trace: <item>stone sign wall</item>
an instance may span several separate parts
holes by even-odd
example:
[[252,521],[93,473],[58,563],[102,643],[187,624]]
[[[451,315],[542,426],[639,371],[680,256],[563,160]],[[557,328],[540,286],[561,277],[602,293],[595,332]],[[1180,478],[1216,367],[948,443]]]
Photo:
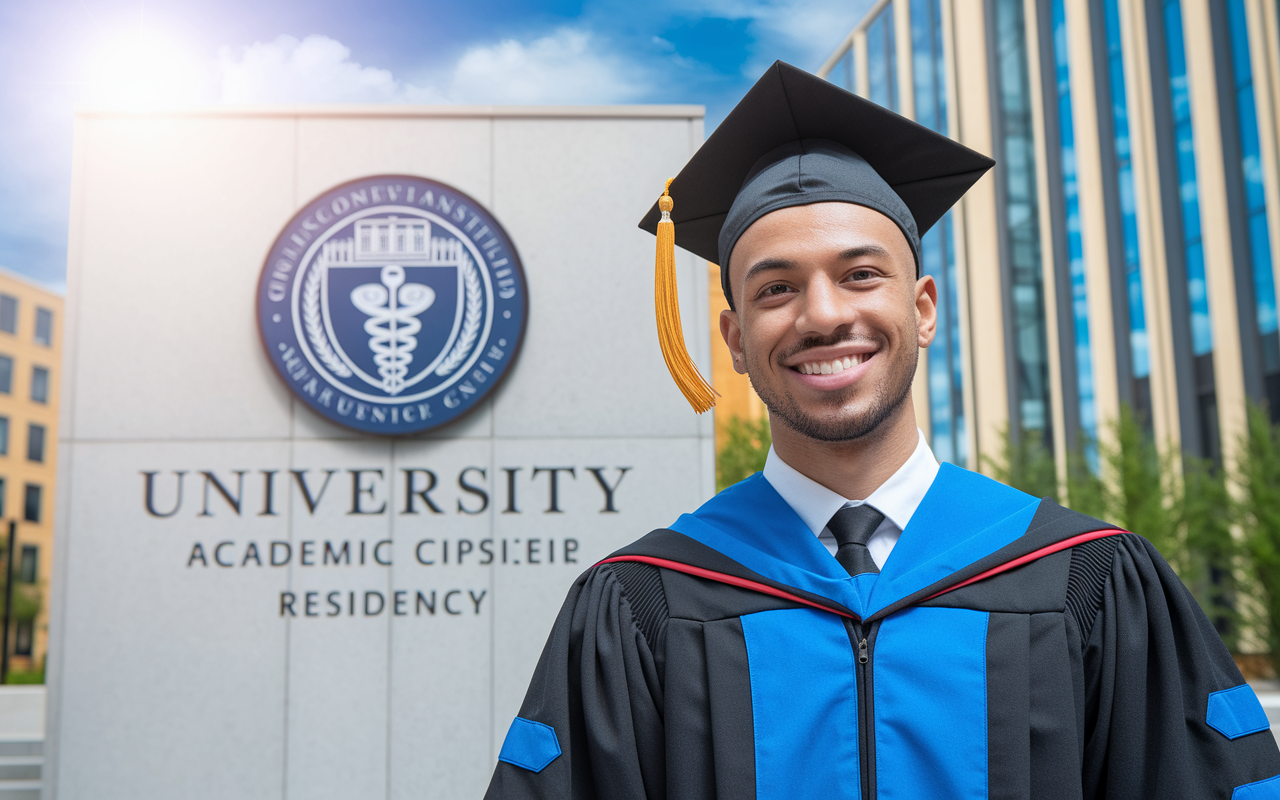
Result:
[[[46,783],[58,798],[458,798],[480,797],[557,609],[574,577],[605,554],[697,505],[714,491],[711,419],[695,417],[665,373],[652,318],[652,238],[635,228],[638,219],[703,139],[700,107],[549,109],[269,109],[154,115],[83,113],[77,119],[57,508]],[[424,433],[383,437],[332,422],[295,394],[287,366],[273,365],[255,304],[267,254],[295,214],[336,185],[382,175],[418,176],[464,192],[502,225],[523,265],[528,300],[523,341],[501,382],[462,417]],[[681,254],[684,327],[698,363],[708,364],[705,267]]]

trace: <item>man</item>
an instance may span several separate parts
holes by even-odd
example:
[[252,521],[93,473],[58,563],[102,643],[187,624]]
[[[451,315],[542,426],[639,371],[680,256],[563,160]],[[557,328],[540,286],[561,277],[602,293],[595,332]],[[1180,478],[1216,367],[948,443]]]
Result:
[[725,342],[769,409],[774,442],[765,470],[589,569],[571,590],[499,758],[488,797],[605,798],[1280,798],[1280,756],[1260,705],[1194,600],[1146,540],[936,460],[916,427],[910,392],[919,348],[930,345],[936,326],[936,287],[920,273],[919,237],[991,164],[990,160],[785,64],[774,64],[671,185],[677,242],[719,263],[730,308],[720,319]]

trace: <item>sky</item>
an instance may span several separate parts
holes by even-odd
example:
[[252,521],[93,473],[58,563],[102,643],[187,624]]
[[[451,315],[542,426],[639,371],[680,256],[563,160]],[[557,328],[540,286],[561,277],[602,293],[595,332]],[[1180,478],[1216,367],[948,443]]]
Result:
[[542,0],[536,3],[513,0],[289,0],[0,0],[0,265],[64,292],[74,110],[86,107],[148,107],[264,103],[533,104],[684,103],[706,105],[709,133],[773,60],[781,59],[812,71],[821,65],[874,0]]

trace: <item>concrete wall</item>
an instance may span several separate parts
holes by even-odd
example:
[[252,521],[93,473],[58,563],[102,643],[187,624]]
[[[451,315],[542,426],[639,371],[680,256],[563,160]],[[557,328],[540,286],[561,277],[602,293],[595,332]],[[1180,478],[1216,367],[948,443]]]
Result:
[[[63,798],[400,798],[480,796],[563,595],[577,574],[610,551],[701,503],[714,489],[712,420],[695,417],[665,373],[652,322],[652,241],[635,223],[703,139],[700,107],[576,109],[275,109],[155,115],[84,113],[77,118],[59,469],[54,615],[51,632],[48,795]],[[523,350],[504,383],[475,412],[444,429],[396,440],[362,435],[327,422],[293,397],[264,356],[255,320],[254,296],[265,253],[290,216],[310,199],[344,180],[385,173],[427,176],[471,195],[502,223],[523,260],[530,300]],[[678,263],[691,351],[706,373],[709,360],[706,265],[682,253]],[[432,470],[439,514],[420,502],[407,514],[403,469]],[[324,542],[365,547],[366,564],[323,565]],[[336,471],[312,512],[290,471],[301,471],[314,498],[329,470]],[[238,513],[202,472],[232,487],[245,471]],[[383,513],[353,515],[353,481],[372,488],[365,500]],[[270,566],[271,541],[290,544],[287,565]],[[615,514],[606,511],[606,493],[590,467],[615,486]],[[152,512],[144,504],[147,472],[155,473]],[[295,617],[281,609],[284,591],[296,596]],[[557,511],[551,509],[551,478],[558,479]],[[315,592],[314,616],[306,616],[306,593]],[[250,542],[259,549],[262,567],[247,556]],[[461,540],[473,547],[458,564]]]

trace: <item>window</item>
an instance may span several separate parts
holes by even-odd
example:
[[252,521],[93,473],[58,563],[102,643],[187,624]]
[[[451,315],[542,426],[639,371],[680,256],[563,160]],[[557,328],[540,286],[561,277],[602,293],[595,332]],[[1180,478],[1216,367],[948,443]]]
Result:
[[17,323],[18,303],[15,297],[5,294],[0,294],[0,330],[9,333],[16,333],[17,329]]
[[33,622],[29,621],[18,621],[16,628],[15,635],[14,654],[20,656],[32,656],[33,632]]
[[13,359],[11,357],[0,355],[0,393],[6,394],[10,394],[12,390]]
[[43,308],[37,308],[36,312],[35,339],[36,343],[46,346],[50,346],[52,342],[53,315],[51,311]]
[[31,400],[40,403],[47,403],[49,390],[49,372],[47,368],[37,366],[33,368],[31,386]]
[[38,576],[38,546],[28,544],[22,546],[21,555],[17,573],[17,580],[24,583],[35,583]]
[[1008,260],[1006,305],[1010,313],[1008,351],[1014,356],[1016,367],[1015,400],[1010,427],[1037,433],[1045,447],[1051,449],[1053,440],[1042,253],[1039,224],[1040,211],[1026,32],[1025,6],[1022,0],[995,0],[996,41],[993,46],[998,87],[996,98],[999,115],[998,139],[1004,170],[1001,177],[1007,198],[1002,211],[1004,247]]
[[9,419],[6,417],[0,417],[0,455],[8,455],[9,428]]
[[853,60],[853,51],[851,46],[845,48],[832,69],[827,73],[826,79],[851,92],[856,91],[856,85],[854,81]]
[[24,520],[38,523],[41,519],[41,510],[42,490],[41,486],[34,484],[25,484],[24,509]]
[[5,512],[6,484],[4,479],[0,477],[0,518],[3,518]]
[[28,442],[27,456],[28,460],[34,462],[43,462],[45,450],[45,436],[46,430],[44,426],[35,424],[29,424],[27,444]]
[[897,110],[897,77],[893,17],[893,10],[891,6],[884,9],[866,29],[866,41],[868,56],[869,99],[878,104],[891,110]]

